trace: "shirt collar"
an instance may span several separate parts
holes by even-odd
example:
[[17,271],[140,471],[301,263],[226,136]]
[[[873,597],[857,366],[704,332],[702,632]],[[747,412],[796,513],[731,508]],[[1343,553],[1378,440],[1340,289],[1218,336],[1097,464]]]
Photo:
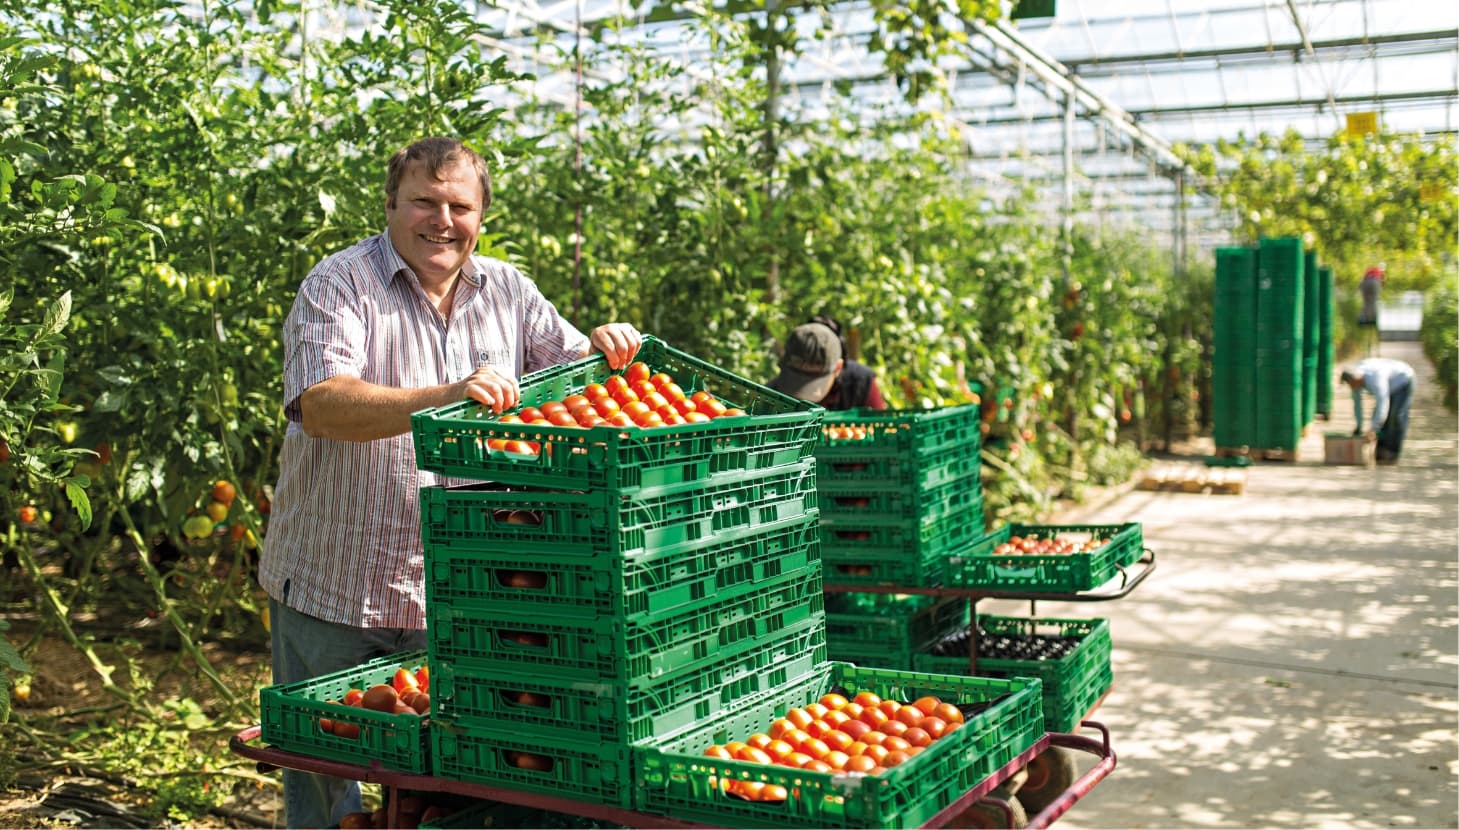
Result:
[[[410,267],[397,252],[386,231],[378,234],[383,255],[386,265],[385,277],[387,281],[391,280],[404,273],[416,276]],[[462,266],[461,274],[469,284],[477,287],[480,283],[480,276],[476,259],[473,254]]]

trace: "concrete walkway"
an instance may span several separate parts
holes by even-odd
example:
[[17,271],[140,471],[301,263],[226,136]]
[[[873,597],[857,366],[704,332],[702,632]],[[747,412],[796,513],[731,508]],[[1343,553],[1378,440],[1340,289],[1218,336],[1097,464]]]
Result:
[[[1156,571],[1124,599],[1095,603],[1037,603],[1036,616],[1109,618],[1113,642],[1114,689],[1092,717],[1110,727],[1118,768],[1056,824],[1061,828],[1459,828],[1459,611],[1459,427],[1440,403],[1432,367],[1415,343],[1384,343],[1378,353],[1414,364],[1420,381],[1401,465],[1374,469],[1323,466],[1323,431],[1352,432],[1354,423],[1349,392],[1335,382],[1332,420],[1315,422],[1294,463],[1262,461],[1249,468],[1246,492],[1239,496],[1148,492],[1129,489],[1057,517],[1056,523],[1141,521],[1146,543],[1157,555]],[[1028,602],[984,601],[978,612],[1028,614]]]

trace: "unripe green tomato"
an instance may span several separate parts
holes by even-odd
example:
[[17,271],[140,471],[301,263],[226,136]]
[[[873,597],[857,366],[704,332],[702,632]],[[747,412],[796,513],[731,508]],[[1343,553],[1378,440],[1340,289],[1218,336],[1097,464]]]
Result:
[[239,402],[239,397],[237,387],[231,383],[224,383],[220,388],[220,396],[224,404],[230,406],[236,406]]
[[200,514],[189,517],[184,523],[182,529],[185,536],[190,539],[203,539],[211,535],[215,523],[210,517],[204,514]]
[[57,424],[57,431],[59,436],[64,442],[69,444],[75,442],[77,436],[78,428],[77,424],[73,422],[61,422]]
[[185,290],[186,295],[189,299],[200,300],[203,294],[203,281],[196,278],[189,278],[186,283]]

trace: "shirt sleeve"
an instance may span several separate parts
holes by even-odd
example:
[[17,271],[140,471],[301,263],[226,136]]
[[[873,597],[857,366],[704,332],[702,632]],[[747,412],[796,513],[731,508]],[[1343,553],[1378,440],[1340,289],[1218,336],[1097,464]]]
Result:
[[866,399],[866,407],[875,410],[885,410],[887,405],[880,391],[879,386],[875,377],[870,380],[870,385]]
[[284,365],[283,370],[285,414],[289,421],[302,421],[299,397],[311,386],[338,375],[360,377],[364,369],[367,332],[359,312],[360,302],[344,277],[316,269],[302,283],[284,325]]
[[1391,378],[1389,372],[1377,372],[1365,378],[1365,384],[1373,393],[1375,401],[1370,428],[1374,431],[1380,430],[1387,418],[1390,401],[1390,392]]
[[554,304],[546,298],[533,282],[518,272],[515,277],[519,280],[523,307],[522,315],[524,355],[524,372],[530,373],[576,360],[586,355],[590,348],[590,339],[571,323],[559,314]]

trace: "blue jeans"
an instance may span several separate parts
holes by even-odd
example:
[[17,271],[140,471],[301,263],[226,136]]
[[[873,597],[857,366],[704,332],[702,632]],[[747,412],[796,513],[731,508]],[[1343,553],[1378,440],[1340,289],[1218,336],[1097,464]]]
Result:
[[[379,657],[426,648],[426,630],[363,628],[331,623],[297,612],[271,597],[269,602],[273,677],[275,683],[292,683],[347,669]],[[289,828],[314,828],[337,827],[342,815],[363,810],[359,782],[284,768],[283,773],[285,820]]]
[[1376,449],[1391,453],[1392,459],[1397,460],[1407,431],[1411,403],[1417,378],[1409,381],[1401,387],[1390,390],[1389,410],[1384,423],[1377,436]]

